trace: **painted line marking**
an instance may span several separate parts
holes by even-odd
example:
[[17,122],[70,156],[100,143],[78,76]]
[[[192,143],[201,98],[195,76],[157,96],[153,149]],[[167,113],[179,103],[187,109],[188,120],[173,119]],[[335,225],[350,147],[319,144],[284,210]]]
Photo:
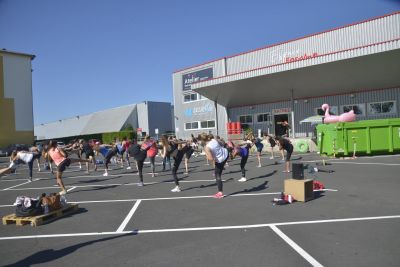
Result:
[[27,182],[22,183],[14,186],[3,189],[2,190],[2,191],[11,190],[15,188],[16,187],[26,184],[31,183],[31,181],[27,181]]
[[332,162],[332,164],[346,164],[363,165],[372,165],[389,166],[399,166],[400,164],[392,163],[369,163],[353,162]]
[[132,208],[122,223],[119,227],[116,232],[120,233],[123,232],[123,231],[133,215],[137,209],[141,202],[140,198],[139,200],[137,200]]
[[303,249],[302,248],[279,229],[274,225],[273,225],[269,227],[279,236],[290,246],[299,254],[313,266],[323,266],[323,265],[319,263],[319,262]]
[[69,192],[75,189],[77,187],[71,187],[71,188],[66,191]]
[[313,224],[324,223],[341,222],[362,221],[373,220],[400,219],[400,215],[393,215],[391,216],[365,217],[356,218],[338,219],[308,221],[289,222],[275,223],[248,225],[226,226],[191,228],[174,228],[166,229],[144,230],[139,230],[116,232],[106,232],[84,233],[59,234],[39,235],[24,236],[6,237],[0,237],[0,241],[4,240],[27,239],[38,238],[63,237],[86,236],[111,235],[122,234],[130,234],[160,233],[179,232],[199,231],[222,230],[240,229],[259,228],[264,228],[274,226],[298,225],[305,224]]

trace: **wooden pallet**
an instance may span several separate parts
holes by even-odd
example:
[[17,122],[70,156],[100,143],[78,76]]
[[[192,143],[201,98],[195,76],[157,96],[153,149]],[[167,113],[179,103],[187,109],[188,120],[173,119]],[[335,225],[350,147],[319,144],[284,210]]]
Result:
[[62,217],[73,213],[77,211],[78,209],[78,204],[68,204],[68,206],[64,208],[50,212],[51,213],[36,216],[28,217],[18,217],[14,214],[7,215],[2,218],[3,224],[4,225],[11,224],[15,223],[18,226],[29,224],[36,227],[36,226],[50,222]]

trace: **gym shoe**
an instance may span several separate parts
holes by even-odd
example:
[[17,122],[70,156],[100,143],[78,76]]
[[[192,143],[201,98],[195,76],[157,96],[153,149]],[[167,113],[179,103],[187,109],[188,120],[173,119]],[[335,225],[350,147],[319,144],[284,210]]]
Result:
[[245,182],[248,180],[244,177],[243,177],[239,179],[238,182]]
[[130,170],[132,168],[129,166],[125,169]]
[[257,167],[259,168],[262,167],[260,163]]
[[104,173],[103,176],[108,176],[108,173]]
[[270,158],[271,160],[275,158],[271,156]]
[[143,182],[139,182],[137,185],[137,186],[142,187],[144,186],[144,183]]
[[181,192],[181,190],[179,186],[177,186],[170,191],[172,192]]
[[32,182],[32,177],[29,177],[28,180],[30,182]]
[[224,197],[224,194],[221,192],[217,192],[214,196],[214,198],[220,199]]
[[67,193],[67,191],[65,190],[63,190],[58,193],[61,195],[66,195]]

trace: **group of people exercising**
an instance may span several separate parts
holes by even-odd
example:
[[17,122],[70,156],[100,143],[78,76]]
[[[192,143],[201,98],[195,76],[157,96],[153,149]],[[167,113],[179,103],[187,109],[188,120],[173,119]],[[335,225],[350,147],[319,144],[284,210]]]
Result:
[[[83,139],[75,141],[64,147],[60,147],[55,140],[50,140],[46,146],[31,147],[29,151],[13,151],[10,160],[10,165],[0,170],[0,176],[14,172],[19,164],[27,164],[29,168],[29,181],[32,181],[33,164],[34,160],[38,160],[38,171],[41,171],[40,164],[40,157],[44,159],[53,174],[52,161],[57,167],[56,180],[61,189],[60,195],[66,194],[67,191],[62,180],[62,175],[66,168],[72,163],[78,162],[81,169],[81,163],[86,163],[86,173],[89,173],[89,164],[93,164],[93,170],[96,171],[100,161],[96,161],[96,157],[100,154],[104,157],[104,176],[108,176],[109,165],[113,158],[124,167],[124,159],[128,165],[127,169],[131,169],[130,157],[134,157],[139,177],[138,186],[143,186],[143,168],[145,159],[149,158],[153,178],[156,174],[155,169],[155,158],[159,153],[163,160],[163,171],[171,170],[175,185],[171,192],[180,192],[181,188],[177,174],[180,164],[185,160],[185,175],[189,172],[189,160],[193,153],[199,153],[199,147],[203,148],[207,161],[214,165],[214,176],[216,180],[218,190],[214,198],[224,198],[223,190],[222,175],[225,165],[229,159],[233,160],[237,156],[241,157],[240,165],[242,176],[238,181],[243,182],[247,181],[245,168],[250,152],[250,147],[255,146],[257,151],[258,167],[261,167],[261,153],[263,149],[263,139],[267,140],[271,147],[272,159],[274,158],[273,151],[275,146],[278,145],[285,163],[285,172],[290,172],[289,165],[290,158],[293,151],[293,145],[284,137],[274,137],[266,135],[261,138],[255,138],[249,134],[244,140],[234,143],[230,141],[226,142],[217,136],[210,134],[200,134],[196,139],[193,135],[190,140],[179,140],[174,137],[162,136],[158,143],[147,135],[141,144],[131,141],[126,138],[121,142],[117,141],[109,145],[98,142],[89,143]],[[287,150],[284,158],[283,150]],[[171,165],[171,156],[174,160]],[[70,156],[76,154],[75,158]]]

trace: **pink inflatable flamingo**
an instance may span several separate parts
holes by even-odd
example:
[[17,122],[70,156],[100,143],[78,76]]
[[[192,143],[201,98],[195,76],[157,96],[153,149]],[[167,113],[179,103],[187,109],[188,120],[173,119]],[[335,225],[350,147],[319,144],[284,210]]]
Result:
[[324,104],[323,103],[322,108],[325,112],[324,124],[325,123],[346,122],[350,122],[355,120],[356,119],[356,115],[355,115],[353,110],[344,113],[338,116],[329,114],[329,106],[328,104]]

